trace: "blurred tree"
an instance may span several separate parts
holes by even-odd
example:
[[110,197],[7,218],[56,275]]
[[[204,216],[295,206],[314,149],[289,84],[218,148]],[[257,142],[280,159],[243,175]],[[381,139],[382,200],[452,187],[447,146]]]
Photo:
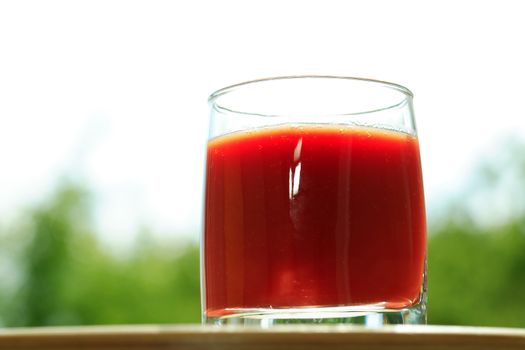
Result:
[[15,291],[10,293],[0,286],[0,295],[10,303],[0,304],[0,316],[6,326],[29,326],[91,324],[134,323],[199,322],[200,318],[199,273],[198,246],[186,242],[158,243],[147,233],[143,233],[140,241],[128,256],[122,257],[112,254],[110,249],[101,245],[91,227],[89,197],[79,186],[65,182],[48,202],[30,211],[30,221],[20,221],[17,239],[10,239],[11,247],[18,246],[19,285]]
[[440,223],[432,225],[429,245],[429,322],[436,324],[525,327],[525,246],[525,145],[514,140],[509,142],[501,149],[496,150],[497,157],[489,157],[487,161],[479,167],[469,187],[461,197],[450,204],[450,210]]
[[431,237],[429,248],[429,322],[436,324],[446,324],[492,326],[525,326],[525,298],[525,235],[523,231],[524,222],[516,222],[484,232],[476,232],[471,226],[450,224],[442,228]]
[[23,282],[11,306],[11,317],[7,318],[8,324],[34,326],[38,325],[60,323],[65,313],[60,295],[68,282],[68,276],[67,271],[72,257],[71,246],[81,224],[88,209],[85,202],[85,195],[81,190],[66,184],[48,204],[33,210],[26,234],[29,238],[26,246],[19,261],[21,268]]

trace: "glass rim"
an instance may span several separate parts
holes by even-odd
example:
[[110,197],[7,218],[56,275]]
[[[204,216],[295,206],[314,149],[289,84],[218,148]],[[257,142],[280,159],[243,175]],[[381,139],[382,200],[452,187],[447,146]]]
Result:
[[233,92],[238,89],[247,86],[255,84],[267,82],[306,79],[346,80],[349,81],[369,83],[378,86],[396,91],[405,96],[401,101],[394,104],[379,108],[355,112],[338,113],[337,115],[343,116],[369,114],[396,108],[403,105],[414,97],[413,93],[409,89],[402,85],[386,81],[374,79],[358,77],[331,75],[291,75],[287,76],[281,76],[269,77],[251,80],[227,86],[217,90],[208,97],[208,104],[218,111],[223,111],[238,114],[273,117],[280,117],[284,116],[279,114],[273,115],[263,114],[234,110],[220,105],[216,102],[220,97]]

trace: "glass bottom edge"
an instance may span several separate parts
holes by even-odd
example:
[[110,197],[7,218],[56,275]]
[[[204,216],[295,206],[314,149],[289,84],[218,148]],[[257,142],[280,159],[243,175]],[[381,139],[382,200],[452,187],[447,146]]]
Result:
[[376,305],[361,306],[320,307],[276,309],[268,308],[246,309],[227,309],[228,314],[223,316],[211,317],[204,315],[203,320],[204,324],[220,326],[232,325],[239,326],[253,326],[263,328],[268,328],[274,326],[292,324],[340,324],[361,325],[367,327],[379,327],[385,325],[401,325],[405,324],[409,325],[426,324],[426,306],[424,302],[413,306],[400,309],[389,309],[381,308]]

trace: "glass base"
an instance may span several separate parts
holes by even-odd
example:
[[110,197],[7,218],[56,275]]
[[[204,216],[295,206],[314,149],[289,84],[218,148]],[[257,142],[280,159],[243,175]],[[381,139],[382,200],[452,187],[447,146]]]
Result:
[[362,325],[366,327],[379,327],[385,325],[414,324],[426,324],[426,306],[424,302],[411,307],[400,309],[386,309],[380,305],[355,306],[347,307],[314,307],[310,308],[268,309],[227,309],[228,315],[217,317],[205,317],[203,321],[207,324],[222,326],[225,325],[248,326],[255,326],[261,328],[267,328],[278,325],[289,324],[351,324]]

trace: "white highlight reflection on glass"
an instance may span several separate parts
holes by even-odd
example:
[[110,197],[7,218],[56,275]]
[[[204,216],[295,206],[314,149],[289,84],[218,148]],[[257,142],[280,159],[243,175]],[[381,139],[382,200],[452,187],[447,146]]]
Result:
[[293,162],[296,163],[298,162],[294,169],[290,168],[289,173],[289,198],[291,199],[299,192],[300,178],[301,166],[300,157],[302,146],[302,137],[298,142],[294,150]]
[[294,163],[298,162],[300,158],[300,155],[302,147],[302,138],[300,138],[294,150]]

